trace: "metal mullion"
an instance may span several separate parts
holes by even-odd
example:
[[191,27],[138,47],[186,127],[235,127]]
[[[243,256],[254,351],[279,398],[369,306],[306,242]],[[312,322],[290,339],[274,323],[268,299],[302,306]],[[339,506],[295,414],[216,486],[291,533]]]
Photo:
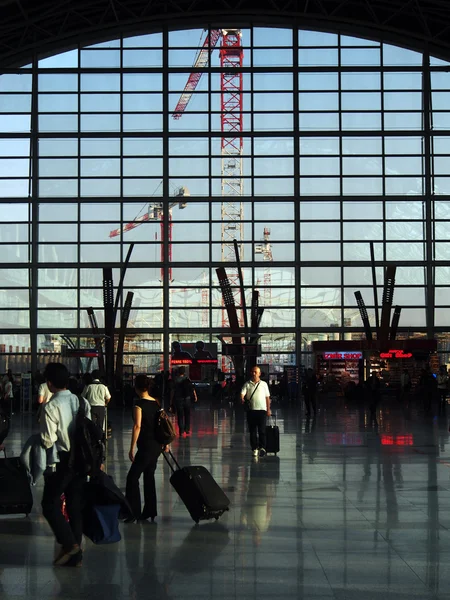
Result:
[[250,104],[250,135],[249,139],[251,152],[250,159],[250,176],[252,189],[251,200],[251,204],[250,208],[251,212],[251,257],[253,265],[251,268],[251,282],[252,290],[256,290],[256,286],[255,261],[255,160],[254,137],[255,130],[254,127],[254,118],[255,114],[254,107],[254,96],[255,92],[254,85],[254,79],[255,71],[254,67],[253,40],[253,26],[250,29],[250,66],[251,70],[250,75],[250,88],[249,92]]
[[[124,147],[123,143],[124,121],[124,105],[123,98],[124,94],[123,79],[123,34],[120,37],[120,61],[119,65],[120,71],[120,87],[119,91],[120,97],[120,138],[119,142],[120,152],[120,226],[122,230],[120,240],[120,253],[119,257],[121,270],[123,268],[124,258],[124,234],[123,230],[124,222],[124,202],[126,201],[124,197]],[[122,309],[123,303],[123,292],[122,292],[118,307],[119,307],[119,313]]]
[[[78,134],[77,138],[78,152],[77,163],[78,169],[78,173],[77,177],[78,181],[78,196],[77,209],[78,213],[77,226],[77,243],[78,265],[77,303],[77,325],[79,330],[81,327],[81,289],[80,285],[81,277],[81,226],[81,166],[82,157],[81,148],[81,73],[79,69],[77,74],[78,84]],[[81,49],[79,43],[77,47],[78,61],[78,67],[81,63]],[[79,347],[79,338],[77,341]]]
[[339,132],[339,162],[340,176],[339,180],[340,192],[339,204],[340,216],[339,222],[340,226],[340,283],[341,300],[340,307],[341,320],[339,338],[344,339],[344,314],[343,299],[344,263],[344,232],[343,209],[344,196],[343,181],[344,172],[343,165],[343,138],[342,115],[342,76],[341,53],[341,37],[339,34],[338,39],[338,98]]
[[[212,264],[212,246],[211,242],[213,234],[213,215],[212,211],[213,201],[212,202],[213,194],[213,176],[213,147],[212,142],[213,136],[212,109],[212,101],[213,99],[212,88],[211,55],[211,51],[209,54],[209,66],[207,74],[208,82],[208,124],[209,130],[208,143],[209,157],[208,155],[209,173],[209,194],[208,211],[209,221],[208,226],[210,243],[208,249],[208,257],[210,265]],[[206,268],[208,284],[208,305],[207,309],[208,319],[208,332],[209,340],[212,341],[212,271],[211,267]],[[208,35],[210,34],[211,26],[209,26]]]
[[162,285],[163,289],[163,359],[164,371],[169,371],[169,350],[170,346],[169,341],[170,313],[170,283],[168,279],[169,269],[168,260],[169,256],[168,247],[169,221],[169,130],[169,40],[168,27],[163,28],[162,70],[163,122],[162,140],[163,148],[163,192],[162,196],[163,206],[163,224],[164,240],[160,240],[163,245],[163,252],[164,260],[162,265],[164,274]]
[[422,108],[423,114],[424,158],[425,198],[424,197],[425,215],[425,232],[426,254],[424,257],[426,265],[426,275],[425,279],[426,293],[426,322],[427,334],[429,338],[433,338],[434,332],[435,294],[433,273],[434,269],[433,260],[434,260],[433,247],[433,229],[432,216],[433,202],[432,197],[433,193],[432,180],[431,131],[431,86],[430,57],[428,47],[423,54],[423,104]]
[[293,156],[294,196],[292,200],[294,201],[294,275],[295,291],[294,296],[296,305],[294,326],[295,344],[296,363],[299,368],[300,365],[302,328],[301,313],[301,291],[300,287],[301,277],[301,247],[300,230],[301,212],[300,208],[301,198],[300,173],[300,144],[301,138],[299,110],[300,112],[299,97],[299,33],[298,28],[293,27],[293,44],[292,48],[293,62],[292,73],[293,71]]
[[39,158],[38,127],[39,123],[38,118],[38,71],[37,67],[38,63],[36,53],[32,62],[32,85],[31,122],[30,151],[32,168],[31,173],[31,209],[31,267],[29,271],[29,308],[30,330],[31,368],[32,373],[35,373],[37,369],[37,357],[38,345],[37,341],[38,321],[38,282],[39,248],[39,204],[38,200],[39,192]]
[[385,132],[385,120],[384,79],[385,68],[384,67],[384,61],[383,44],[380,44],[380,83],[381,105],[381,123],[382,145],[382,198],[383,196],[382,205],[382,229],[383,233],[382,250],[382,258],[384,264],[387,260],[387,246],[386,198],[386,167]]

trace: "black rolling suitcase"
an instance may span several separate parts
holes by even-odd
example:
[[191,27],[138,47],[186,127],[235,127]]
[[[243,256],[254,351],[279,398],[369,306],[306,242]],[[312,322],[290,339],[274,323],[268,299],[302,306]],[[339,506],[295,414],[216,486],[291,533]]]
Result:
[[10,426],[10,420],[9,416],[4,413],[4,412],[0,410],[0,445],[3,443],[7,436],[9,432]]
[[163,453],[166,460],[173,472],[170,478],[170,482],[178,494],[185,505],[193,520],[197,523],[201,520],[206,520],[214,518],[217,520],[225,511],[229,510],[230,501],[223,491],[206,468],[202,466],[191,466],[181,468],[172,453],[168,452],[176,467],[176,469],[169,460],[165,453]]
[[11,514],[24,514],[28,515],[31,511],[33,503],[33,499],[28,477],[24,466],[21,462],[19,457],[15,457],[7,458],[4,450],[5,458],[0,459],[0,514],[4,515]]
[[267,453],[272,453],[276,454],[280,451],[280,447],[279,428],[276,424],[276,416],[275,421],[270,423],[266,427],[266,447],[265,449]]

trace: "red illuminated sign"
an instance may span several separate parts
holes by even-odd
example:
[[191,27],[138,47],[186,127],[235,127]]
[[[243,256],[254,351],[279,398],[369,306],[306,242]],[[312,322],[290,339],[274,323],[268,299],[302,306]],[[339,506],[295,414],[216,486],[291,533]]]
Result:
[[173,365],[177,365],[208,364],[214,364],[214,365],[218,363],[218,359],[198,359],[186,358],[184,359],[171,359],[171,364]]
[[385,359],[405,359],[413,357],[412,353],[408,352],[405,353],[403,350],[396,350],[392,349],[387,352],[381,353],[380,354],[380,358]]
[[362,358],[362,352],[351,352],[346,351],[342,352],[324,352],[322,357],[326,360],[358,360]]
[[382,445],[389,446],[413,446],[413,435],[390,435],[382,434],[380,437]]

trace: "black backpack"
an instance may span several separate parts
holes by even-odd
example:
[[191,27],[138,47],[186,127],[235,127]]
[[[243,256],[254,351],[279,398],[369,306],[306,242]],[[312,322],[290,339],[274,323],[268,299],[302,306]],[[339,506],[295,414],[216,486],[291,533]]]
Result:
[[75,427],[71,439],[71,446],[69,462],[70,468],[76,473],[83,476],[95,476],[101,470],[101,466],[105,460],[105,435],[102,429],[94,422],[86,416],[84,406],[84,400],[79,399],[79,407],[75,421]]
[[155,440],[162,445],[167,445],[171,443],[176,437],[176,433],[173,425],[166,412],[162,408],[156,413],[155,420]]

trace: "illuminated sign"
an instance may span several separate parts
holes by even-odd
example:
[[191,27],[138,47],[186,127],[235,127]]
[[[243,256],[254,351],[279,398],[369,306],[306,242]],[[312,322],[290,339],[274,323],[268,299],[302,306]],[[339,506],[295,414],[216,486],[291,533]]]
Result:
[[343,352],[327,352],[323,353],[323,358],[326,360],[357,360],[362,359],[362,352],[351,352],[345,351]]
[[380,437],[382,445],[387,446],[412,446],[414,442],[413,435],[392,435],[382,434]]
[[380,353],[380,358],[385,359],[405,359],[413,357],[412,353],[408,352],[405,353],[403,350],[396,350],[392,349],[387,352],[384,352]]
[[210,364],[217,365],[218,361],[217,359],[198,359],[187,358],[183,359],[171,359],[171,364],[174,365],[181,365]]

